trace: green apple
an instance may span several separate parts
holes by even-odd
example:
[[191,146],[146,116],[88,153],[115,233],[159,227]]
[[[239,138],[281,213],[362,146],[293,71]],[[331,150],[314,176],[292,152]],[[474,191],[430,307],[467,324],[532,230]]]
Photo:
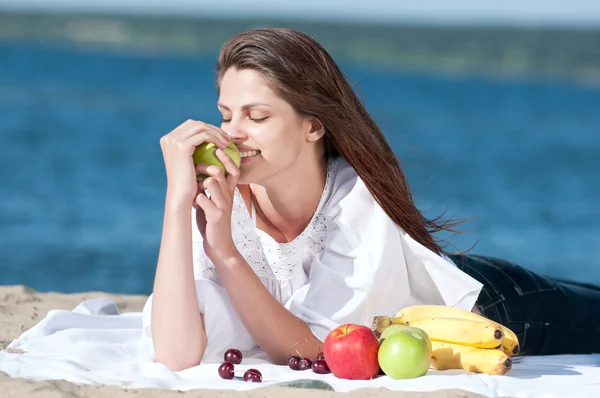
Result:
[[381,335],[379,339],[381,344],[387,337],[398,332],[403,332],[409,330],[415,331],[417,333],[421,334],[428,343],[431,350],[431,342],[429,337],[426,332],[422,329],[402,324],[393,324],[385,329]]
[[[226,168],[217,155],[215,151],[219,148],[213,143],[204,143],[195,148],[193,155],[193,160],[194,164],[203,163],[219,166],[225,175],[227,174]],[[225,153],[229,155],[237,166],[240,167],[241,161],[241,157],[237,148],[233,142],[231,142],[228,147],[224,148]]]
[[431,355],[431,348],[429,338],[425,332],[420,329],[408,327],[408,329],[391,334],[385,338],[380,345],[378,353],[378,361],[382,371],[391,378],[396,379],[407,379],[419,377],[425,375],[428,371],[430,365]]
[[393,324],[385,329],[381,335],[380,338],[381,342],[382,341],[384,340],[391,335],[401,331],[405,331],[410,328],[410,326],[402,324]]

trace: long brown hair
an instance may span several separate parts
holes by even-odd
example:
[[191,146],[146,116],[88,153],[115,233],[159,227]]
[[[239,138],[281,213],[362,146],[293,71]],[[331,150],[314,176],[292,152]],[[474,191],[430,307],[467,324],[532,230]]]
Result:
[[258,70],[270,81],[276,93],[290,104],[299,114],[314,116],[326,127],[324,136],[326,153],[329,157],[342,156],[350,163],[375,199],[391,219],[415,240],[438,254],[446,253],[432,234],[443,230],[456,232],[451,228],[458,223],[448,221],[438,222],[440,218],[428,219],[417,209],[398,159],[378,126],[366,110],[337,64],[323,47],[307,34],[289,29],[274,28],[252,30],[233,36],[221,49],[216,67],[217,77],[217,90],[224,74],[229,68]]

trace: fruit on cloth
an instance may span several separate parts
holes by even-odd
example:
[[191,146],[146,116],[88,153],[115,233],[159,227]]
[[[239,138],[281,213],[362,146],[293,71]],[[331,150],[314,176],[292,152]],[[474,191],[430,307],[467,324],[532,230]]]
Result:
[[[464,310],[458,308],[440,305],[417,305],[404,308],[396,313],[394,317],[382,316],[376,316],[373,321],[372,329],[376,335],[380,335],[385,329],[393,324],[413,325],[414,322],[425,319],[442,318],[456,318],[487,323],[491,324],[495,328],[499,328],[503,335],[501,345],[501,349],[509,356],[517,355],[520,349],[518,339],[515,333],[507,327],[495,322],[480,315]],[[431,336],[429,336],[433,340],[437,339]]]
[[471,346],[479,348],[495,348],[500,347],[504,339],[504,335],[501,328],[498,324],[488,321],[478,321],[461,318],[449,318],[438,317],[434,318],[422,318],[411,321],[408,325],[422,329],[427,333],[429,337],[435,340]]
[[230,362],[234,364],[240,364],[242,361],[242,352],[236,349],[229,349],[225,352],[224,357],[224,361],[226,362]]
[[[430,338],[431,346],[431,355],[430,366],[436,370],[455,369],[462,369],[472,372],[494,375],[504,375],[512,368],[512,356],[519,353],[519,344],[518,339],[513,331],[504,326],[475,313],[457,308],[439,305],[415,305],[404,308],[391,317],[387,316],[376,316],[373,321],[372,330],[380,339],[382,347],[391,338],[411,327],[422,331]],[[387,375],[386,365],[381,363],[382,368]]]
[[427,341],[431,349],[431,342],[429,337],[427,333],[422,329],[401,324],[393,324],[385,329],[381,335],[379,339],[381,344],[386,338],[395,333],[402,331],[410,330],[414,330],[422,335]]
[[288,367],[293,370],[300,370],[299,363],[302,358],[298,356],[291,356],[288,360]]
[[250,369],[246,370],[243,376],[243,380],[247,382],[261,382],[262,380],[262,375],[260,371],[256,369]]
[[407,329],[393,333],[386,337],[381,343],[378,354],[379,365],[385,374],[394,379],[406,379],[419,377],[425,375],[428,371],[430,365],[431,355],[431,343],[428,337],[422,330],[411,327]]
[[331,331],[327,336],[323,344],[323,353],[327,364],[334,376],[345,379],[356,380],[367,380],[376,376],[380,370],[378,359],[379,341],[371,329],[365,326],[356,324],[344,324]]
[[311,369],[312,365],[312,361],[310,360],[311,359],[306,357],[301,359],[298,362],[298,366],[299,370],[303,371],[306,370]]
[[234,377],[234,366],[235,365],[230,362],[224,362],[219,366],[218,371],[219,376],[224,379],[233,379]]
[[504,375],[512,368],[512,360],[506,353],[499,349],[485,349],[443,342],[432,341],[431,366],[437,370],[456,369],[463,369],[471,372],[480,373],[486,373],[490,375]]
[[325,360],[323,359],[317,359],[319,360],[315,360],[312,364],[312,369],[314,373],[321,374],[326,374],[330,373],[330,370]]

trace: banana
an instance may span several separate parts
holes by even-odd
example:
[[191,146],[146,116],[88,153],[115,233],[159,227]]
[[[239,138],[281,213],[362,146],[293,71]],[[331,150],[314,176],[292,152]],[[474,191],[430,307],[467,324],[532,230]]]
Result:
[[390,319],[390,323],[397,323],[406,324],[417,319],[425,318],[444,317],[450,317],[461,318],[485,322],[490,322],[500,327],[504,335],[504,339],[502,343],[502,349],[510,356],[517,355],[520,350],[519,342],[515,333],[510,329],[487,318],[469,311],[453,307],[440,305],[413,305],[405,308],[396,313],[394,317]]
[[444,342],[432,341],[432,355],[430,364],[435,370],[462,369],[476,373],[485,373],[491,375],[504,375],[512,368],[512,361],[510,357],[500,349],[484,349],[449,343]]
[[426,332],[430,339],[440,341],[470,346],[480,348],[495,348],[500,347],[504,339],[504,334],[499,326],[489,321],[478,321],[461,318],[426,318],[418,319],[408,322],[409,326],[420,328]]

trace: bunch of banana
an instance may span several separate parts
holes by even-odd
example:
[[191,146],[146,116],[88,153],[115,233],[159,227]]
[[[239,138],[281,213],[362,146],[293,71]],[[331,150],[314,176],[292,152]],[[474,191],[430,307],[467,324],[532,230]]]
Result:
[[499,375],[507,373],[512,367],[511,357],[519,353],[519,344],[518,339],[514,332],[504,326],[475,313],[457,308],[439,305],[417,305],[403,308],[394,317],[376,316],[373,321],[372,329],[378,337],[388,327],[394,324],[399,324],[419,328],[426,332],[431,341],[432,351],[431,366],[436,370],[455,369],[464,369],[472,372]]

